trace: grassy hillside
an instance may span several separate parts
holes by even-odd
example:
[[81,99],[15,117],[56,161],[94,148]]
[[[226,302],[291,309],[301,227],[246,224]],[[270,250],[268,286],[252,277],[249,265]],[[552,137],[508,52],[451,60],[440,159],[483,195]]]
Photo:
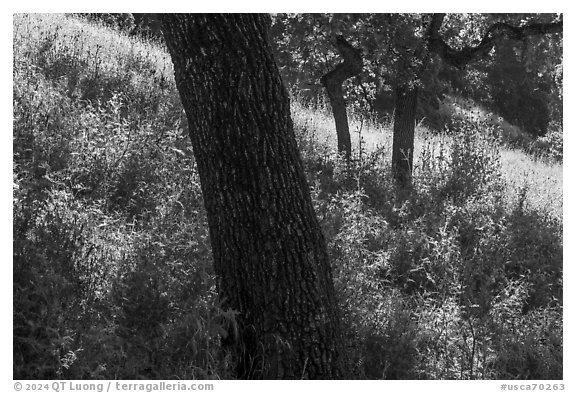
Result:
[[[169,56],[162,47],[63,15],[14,15],[14,22],[13,233],[14,253],[14,378],[127,378],[233,378],[235,359],[219,345],[227,325],[234,323],[235,310],[223,310],[218,303],[202,196],[182,109],[174,84]],[[481,122],[462,121],[455,136],[437,136],[420,127],[417,132],[414,190],[408,194],[397,191],[390,177],[391,127],[358,118],[352,120],[355,159],[349,166],[336,157],[333,123],[325,108],[308,108],[293,99],[292,115],[318,218],[326,236],[345,327],[349,366],[356,378],[421,379],[562,378],[562,165],[501,147]]]
[[[520,188],[526,188],[526,199],[531,208],[539,209],[542,213],[555,215],[558,219],[562,220],[562,192],[563,188],[562,177],[562,163],[554,160],[546,159],[538,159],[528,154],[524,150],[501,146],[499,150],[502,175],[505,181],[506,193],[511,208],[514,203],[514,197]],[[372,153],[376,151],[382,151],[384,157],[391,157],[392,151],[392,124],[376,124],[369,119],[352,118],[350,126],[354,154],[358,159],[360,139],[364,153]],[[294,101],[292,107],[292,115],[298,127],[309,129],[315,139],[328,150],[332,151],[336,150],[336,139],[333,122],[329,109],[307,108]],[[441,147],[448,152],[452,143],[452,138],[434,133],[421,124],[416,127],[415,150],[415,175],[418,176],[418,171],[422,166],[422,158],[423,149],[430,144],[438,149]],[[482,120],[473,119],[474,123],[482,124]]]

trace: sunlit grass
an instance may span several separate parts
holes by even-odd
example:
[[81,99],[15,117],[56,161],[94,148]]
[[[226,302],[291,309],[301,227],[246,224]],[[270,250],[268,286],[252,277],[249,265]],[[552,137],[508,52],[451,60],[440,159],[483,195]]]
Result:
[[563,196],[563,165],[542,160],[536,160],[520,151],[502,148],[501,152],[502,172],[508,188],[507,196],[513,197],[522,187],[526,187],[527,191],[527,203],[532,207],[540,211],[549,213],[562,220]]
[[36,75],[40,72],[54,84],[65,88],[67,97],[97,104],[105,104],[114,94],[131,98],[133,107],[147,107],[146,112],[168,111],[179,102],[174,82],[172,64],[169,54],[161,45],[136,37],[132,37],[105,26],[85,22],[77,18],[60,14],[13,14],[14,32],[14,51],[15,79],[28,83],[37,79]]
[[43,50],[50,50],[63,57],[68,54],[74,56],[76,60],[84,60],[94,66],[99,65],[99,71],[117,73],[125,69],[132,69],[128,65],[138,64],[141,69],[148,68],[161,73],[168,79],[173,79],[172,64],[168,53],[157,44],[135,37],[130,37],[120,34],[112,29],[97,25],[86,23],[63,14],[14,14],[14,57],[33,53],[35,49],[44,45],[51,45]]
[[[506,192],[510,208],[516,203],[518,194],[522,186],[527,188],[527,205],[561,219],[563,202],[563,177],[562,164],[534,158],[520,150],[501,147],[501,169],[507,190]],[[370,121],[349,116],[349,120],[353,151],[353,157],[358,157],[360,137],[364,151],[369,153],[381,148],[384,157],[392,157],[392,124],[379,124]],[[296,125],[310,129],[319,143],[329,147],[332,152],[336,152],[336,135],[334,121],[328,109],[324,108],[318,110],[307,108],[296,101],[292,103],[292,116]],[[415,174],[417,175],[423,147],[433,146],[436,156],[441,154],[445,157],[449,157],[449,151],[452,141],[451,137],[432,132],[422,125],[417,125],[415,133],[414,160]]]

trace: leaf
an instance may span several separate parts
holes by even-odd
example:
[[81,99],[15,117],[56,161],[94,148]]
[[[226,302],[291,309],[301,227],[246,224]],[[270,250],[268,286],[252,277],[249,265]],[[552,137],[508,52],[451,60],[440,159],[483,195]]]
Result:
[[186,154],[181,150],[176,148],[172,148],[173,151],[182,156],[186,156]]

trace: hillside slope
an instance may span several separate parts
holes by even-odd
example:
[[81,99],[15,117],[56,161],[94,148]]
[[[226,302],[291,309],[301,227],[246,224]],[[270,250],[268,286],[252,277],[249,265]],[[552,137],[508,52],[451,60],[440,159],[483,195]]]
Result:
[[[45,379],[234,378],[235,360],[220,344],[228,326],[235,324],[235,311],[222,309],[218,300],[201,190],[168,55],[160,46],[64,15],[14,15],[13,197],[14,341],[14,379],[40,378]],[[464,122],[458,134],[449,138],[418,129],[414,189],[408,196],[396,189],[390,177],[391,127],[353,119],[354,161],[349,165],[336,157],[332,119],[321,109],[312,110],[294,100],[291,111],[316,210],[328,244],[342,315],[349,366],[356,378],[415,379],[561,379],[563,374],[562,165],[530,158],[521,152],[502,148],[480,125]]]

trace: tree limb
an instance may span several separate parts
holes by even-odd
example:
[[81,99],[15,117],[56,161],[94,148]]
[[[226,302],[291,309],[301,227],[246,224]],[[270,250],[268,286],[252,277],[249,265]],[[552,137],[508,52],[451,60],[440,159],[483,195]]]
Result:
[[433,14],[428,30],[427,44],[430,51],[439,55],[444,61],[453,66],[462,69],[468,64],[478,60],[488,55],[495,45],[506,38],[519,41],[531,36],[562,33],[563,29],[563,22],[541,23],[533,23],[522,26],[513,26],[512,24],[504,22],[498,22],[489,27],[478,45],[472,47],[468,46],[458,50],[451,47],[443,40],[439,33],[439,30],[444,20],[445,14]]
[[337,65],[334,69],[326,74],[322,78],[322,83],[326,84],[329,80],[333,80],[337,83],[342,83],[349,78],[355,76],[361,72],[363,67],[362,54],[360,50],[353,47],[342,35],[337,35],[334,45],[343,60],[342,62]]
[[431,15],[431,20],[429,23],[427,33],[428,37],[438,37],[439,33],[439,30],[442,25],[444,18],[446,14],[444,13],[435,13]]

